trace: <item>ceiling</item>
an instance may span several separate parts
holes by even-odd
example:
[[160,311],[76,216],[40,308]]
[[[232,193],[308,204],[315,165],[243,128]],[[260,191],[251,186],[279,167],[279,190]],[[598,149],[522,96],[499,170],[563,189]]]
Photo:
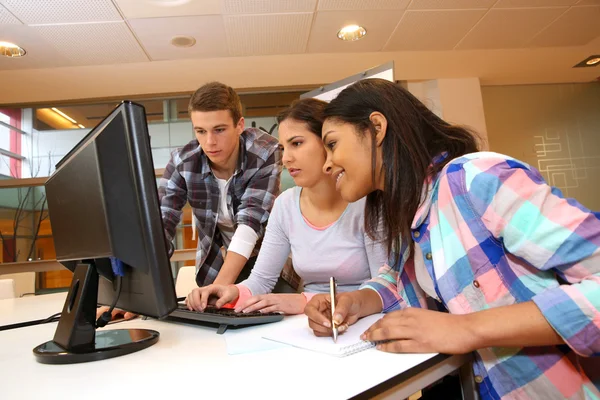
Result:
[[[180,80],[192,76],[186,69],[193,68],[202,76],[225,81],[240,88],[289,87],[328,83],[390,59],[396,62],[396,79],[478,76],[487,84],[591,81],[600,75],[600,68],[571,69],[573,65],[590,55],[600,53],[600,0],[45,0],[42,7],[39,0],[0,0],[0,41],[12,41],[26,49],[28,55],[18,59],[0,58],[0,78],[17,79],[21,86],[2,88],[0,103],[103,97],[112,95],[186,92],[197,86],[202,77],[186,83]],[[352,22],[367,28],[367,36],[357,42],[343,42],[335,36],[341,27]],[[193,47],[177,48],[169,43],[175,35],[193,36],[197,42]],[[48,82],[67,77],[75,78],[81,93],[72,87],[59,91],[60,85]],[[174,74],[171,85],[155,81],[161,73]],[[256,77],[256,69],[264,69],[270,80]],[[155,79],[137,85],[135,76]],[[90,82],[97,78],[103,80],[101,86]],[[33,82],[38,92],[28,90]],[[130,93],[120,93],[129,86]]]

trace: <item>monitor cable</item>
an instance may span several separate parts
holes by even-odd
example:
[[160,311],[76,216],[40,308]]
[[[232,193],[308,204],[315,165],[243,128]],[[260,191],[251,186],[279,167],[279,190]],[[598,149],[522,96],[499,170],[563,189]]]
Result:
[[96,321],[96,328],[101,328],[107,325],[111,321],[112,317],[112,313],[119,299],[121,293],[122,285],[122,276],[117,275],[117,284],[116,295],[114,300],[109,309],[103,313]]

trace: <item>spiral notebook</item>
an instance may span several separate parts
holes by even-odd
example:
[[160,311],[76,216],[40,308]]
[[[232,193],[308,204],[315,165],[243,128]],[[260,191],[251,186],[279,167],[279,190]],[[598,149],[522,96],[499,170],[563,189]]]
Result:
[[357,353],[375,346],[375,343],[361,340],[359,336],[374,323],[381,318],[384,314],[375,314],[361,319],[349,327],[347,331],[339,335],[336,343],[334,343],[332,337],[317,337],[308,326],[307,318],[303,317],[297,318],[290,318],[278,323],[274,329],[263,335],[263,338],[300,348],[332,355],[342,357]]

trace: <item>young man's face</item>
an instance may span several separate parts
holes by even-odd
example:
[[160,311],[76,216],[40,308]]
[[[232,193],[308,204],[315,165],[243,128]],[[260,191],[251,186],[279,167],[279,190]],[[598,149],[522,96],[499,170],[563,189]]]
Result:
[[192,111],[191,118],[196,138],[212,164],[218,167],[225,167],[229,165],[229,161],[237,154],[237,149],[239,145],[239,137],[244,129],[244,118],[242,117],[235,126],[230,110],[220,110],[218,111]]

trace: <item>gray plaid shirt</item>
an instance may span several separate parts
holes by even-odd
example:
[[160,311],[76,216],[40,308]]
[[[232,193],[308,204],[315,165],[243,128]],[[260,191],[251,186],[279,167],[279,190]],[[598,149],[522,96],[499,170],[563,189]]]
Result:
[[[222,240],[217,225],[220,190],[206,157],[197,140],[193,140],[184,147],[173,152],[158,187],[163,223],[168,240],[171,244],[176,234],[176,226],[180,221],[184,205],[189,201],[193,214],[197,218],[198,242],[196,257],[197,274],[196,281],[199,286],[208,285],[214,281],[224,262],[221,252]],[[260,243],[274,201],[280,190],[281,154],[277,139],[258,129],[248,128],[240,135],[240,150],[238,164],[229,187],[227,197],[227,207],[236,227],[241,224],[247,225],[257,233]]]

